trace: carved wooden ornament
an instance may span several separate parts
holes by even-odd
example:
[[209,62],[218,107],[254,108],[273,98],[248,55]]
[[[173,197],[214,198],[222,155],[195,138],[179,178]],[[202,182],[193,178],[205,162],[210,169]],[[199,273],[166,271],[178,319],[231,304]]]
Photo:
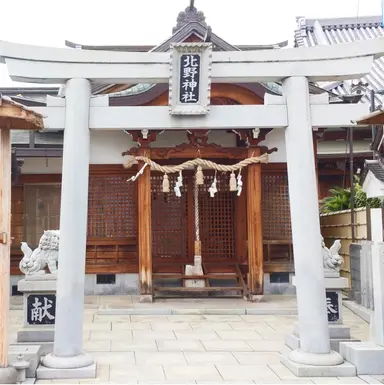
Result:
[[169,110],[171,115],[204,115],[209,113],[210,105],[211,81],[212,51],[212,43],[195,42],[193,43],[172,43],[170,49],[170,68],[169,91]]

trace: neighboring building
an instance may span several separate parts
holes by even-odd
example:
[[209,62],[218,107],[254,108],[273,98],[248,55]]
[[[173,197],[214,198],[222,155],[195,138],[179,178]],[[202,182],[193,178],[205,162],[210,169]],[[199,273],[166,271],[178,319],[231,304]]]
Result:
[[[195,132],[186,133],[182,131],[150,132],[147,137],[139,132],[91,132],[91,152],[88,209],[88,234],[86,268],[86,293],[129,293],[137,291],[138,274],[137,235],[137,199],[136,184],[126,182],[133,171],[123,169],[121,153],[138,146],[147,147],[160,163],[170,163],[183,154],[200,154],[209,158],[213,156],[217,162],[234,162],[249,155],[247,145],[258,146],[262,152],[270,152],[270,163],[262,166],[262,217],[264,261],[263,271],[267,274],[265,290],[271,290],[270,282],[281,279],[281,273],[287,277],[293,272],[293,260],[284,130],[261,130]],[[21,172],[12,189],[12,231],[13,241],[11,270],[15,283],[19,278],[18,263],[21,257],[20,242],[25,240],[34,248],[44,230],[59,228],[61,180],[62,132],[52,133],[41,132],[27,137],[16,134],[12,137],[17,160],[22,163]],[[218,174],[218,193],[214,200],[209,197],[208,190],[213,178],[212,173],[205,172],[206,177],[200,204],[200,225],[203,262],[218,266],[219,272],[240,271],[247,277],[247,239],[246,222],[247,202],[246,193],[237,198],[229,191],[228,178]],[[161,176],[154,172],[151,175],[153,268],[156,287],[157,273],[166,271],[174,275],[183,272],[183,264],[193,263],[194,221],[194,202],[191,188],[192,174],[184,173],[183,196],[179,199],[172,194],[166,195],[161,190]],[[191,42],[203,40],[206,35],[210,38],[215,50],[242,50],[283,49],[287,43],[258,46],[233,46],[213,33],[206,23],[204,13],[189,7],[179,14],[172,36],[158,46],[88,46],[67,42],[68,46],[78,49],[122,51],[145,51],[166,52],[172,42]],[[314,147],[318,136],[323,138],[317,145],[320,196],[324,196],[330,186],[345,184],[348,179],[347,169],[345,129],[315,132]],[[168,84],[144,84],[112,85],[92,87],[93,96],[108,92],[112,106],[168,106]],[[273,83],[253,84],[212,84],[211,105],[262,104],[266,93],[280,95],[280,85]],[[363,95],[363,90],[358,87],[343,94],[332,88],[311,84],[310,92],[314,94],[328,93],[331,103],[357,103]],[[45,105],[44,90],[8,90],[13,96],[26,105]],[[370,131],[356,129],[354,141],[361,157],[369,156]],[[52,95],[65,95],[65,87],[51,90]]]
[[[321,19],[307,19],[303,17],[297,17],[298,25],[294,37],[294,47],[306,47],[310,46],[340,44],[384,36],[384,30],[381,16],[373,16],[372,17]],[[379,57],[374,63],[371,73],[361,79],[322,84],[318,85],[343,98],[358,94],[361,98],[360,102],[369,104],[372,111],[383,104],[383,96],[377,93],[384,89],[384,60]],[[348,131],[338,131],[336,142],[331,145],[327,143],[326,160],[319,151],[319,170],[325,167],[333,167],[335,173],[341,173],[338,178],[344,178],[349,179],[348,173],[349,167],[349,154]],[[363,170],[365,160],[373,159],[374,155],[370,144],[376,141],[372,127],[354,129],[353,135],[354,141],[353,149],[354,159],[354,171]],[[328,177],[323,177],[319,171],[319,182],[322,196],[325,192],[324,190]],[[319,142],[319,147],[325,143]],[[372,160],[367,162],[372,165]]]
[[382,110],[377,110],[366,117],[362,117],[362,122],[370,124],[376,127],[374,131],[375,135],[374,140],[371,146],[374,153],[374,160],[366,160],[364,169],[361,175],[360,182],[362,185],[363,190],[367,195],[368,198],[379,198],[384,199],[384,134],[383,130],[384,114]]
[[[329,44],[337,44],[380,37],[384,37],[384,29],[382,25],[382,16],[328,19],[306,19],[302,17],[298,17],[298,27],[295,33],[295,45],[299,47]],[[358,160],[358,167],[362,169],[361,178],[360,180],[368,197],[384,197],[384,168],[383,159],[384,155],[383,140],[383,126],[376,123],[369,127],[364,129],[355,129],[355,132],[362,132],[371,133],[371,146],[372,156],[367,159],[361,168],[361,161],[363,158],[355,148],[354,155]],[[360,102],[369,103],[372,112],[383,107],[384,80],[384,62],[383,57],[375,60],[371,73],[363,78],[352,81],[337,82],[332,84],[328,84],[327,88],[340,95],[351,93],[358,82],[368,87]],[[377,121],[374,115],[370,121]]]

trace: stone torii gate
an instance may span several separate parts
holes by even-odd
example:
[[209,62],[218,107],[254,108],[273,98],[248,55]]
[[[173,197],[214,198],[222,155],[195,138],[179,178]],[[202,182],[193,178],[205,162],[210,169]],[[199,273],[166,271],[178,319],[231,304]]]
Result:
[[46,117],[44,124],[50,130],[64,129],[64,140],[59,262],[54,352],[43,359],[45,367],[60,370],[70,369],[74,378],[78,376],[77,369],[94,376],[93,359],[82,352],[82,339],[89,159],[90,145],[90,130],[146,130],[270,128],[285,129],[285,134],[294,256],[301,349],[292,352],[284,362],[294,371],[307,364],[306,375],[311,375],[311,368],[322,366],[327,374],[326,367],[338,367],[337,375],[343,375],[343,359],[338,353],[330,351],[318,206],[318,197],[312,137],[312,128],[329,127],[347,127],[355,124],[350,121],[368,113],[368,107],[364,105],[329,105],[327,95],[309,96],[308,81],[328,81],[359,78],[370,72],[373,60],[384,55],[384,38],[332,46],[264,51],[211,52],[204,76],[207,93],[211,83],[245,83],[272,81],[283,82],[283,97],[266,96],[265,105],[251,106],[211,106],[193,115],[172,113],[172,99],[169,107],[109,107],[108,96],[91,98],[91,83],[106,84],[169,83],[175,87],[172,69],[174,51],[163,53],[110,52],[60,49],[0,42],[0,60],[6,63],[11,78],[17,81],[39,83],[66,84],[66,99],[49,98],[47,108],[35,108]]

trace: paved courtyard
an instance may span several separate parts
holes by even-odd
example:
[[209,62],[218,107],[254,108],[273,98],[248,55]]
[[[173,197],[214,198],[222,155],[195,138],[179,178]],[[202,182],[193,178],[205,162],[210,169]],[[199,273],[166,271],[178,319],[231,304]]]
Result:
[[[341,383],[345,384],[366,383],[379,383],[377,378],[365,376],[350,378],[297,378],[280,363],[280,354],[284,352],[284,333],[291,332],[297,315],[196,314],[203,309],[209,307],[213,312],[220,313],[231,306],[234,313],[237,309],[248,308],[253,309],[276,308],[271,300],[266,304],[249,304],[241,300],[174,300],[160,301],[153,304],[137,305],[135,309],[153,309],[152,313],[160,312],[165,309],[172,308],[176,314],[170,315],[162,314],[133,315],[125,314],[135,308],[136,299],[128,296],[102,297],[86,297],[86,308],[84,314],[84,350],[92,354],[98,363],[97,378],[93,380],[38,381],[38,383],[115,383],[136,384],[187,383],[191,384],[236,383],[248,384],[259,383]],[[353,337],[363,340],[369,339],[369,325],[344,307],[345,324],[351,327]],[[11,320],[11,343],[15,341],[16,332],[22,325],[22,313],[18,297],[12,301]],[[288,313],[290,304],[293,313],[295,309],[294,299],[287,297],[284,301]]]

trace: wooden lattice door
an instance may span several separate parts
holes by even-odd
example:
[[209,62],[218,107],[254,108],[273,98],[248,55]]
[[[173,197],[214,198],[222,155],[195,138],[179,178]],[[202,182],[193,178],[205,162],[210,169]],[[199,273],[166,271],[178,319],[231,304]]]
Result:
[[[162,193],[163,174],[151,173],[152,250],[154,263],[159,262],[181,261],[193,264],[195,232],[194,173],[183,172],[183,185],[181,189],[181,197],[177,197],[173,190],[178,174],[169,174],[170,193]],[[199,191],[199,229],[201,244],[201,249],[203,261],[236,261],[235,220],[235,205],[236,193],[229,191],[229,182],[228,175],[217,174],[217,187],[218,191],[212,199],[208,191],[214,179],[214,173],[204,170],[204,185],[198,187]]]
[[151,173],[151,196],[152,240],[152,250],[154,262],[159,261],[181,261],[190,262],[193,251],[188,237],[194,234],[189,234],[188,227],[188,219],[189,215],[188,198],[191,193],[188,188],[188,177],[184,175],[181,191],[181,197],[176,196],[173,189],[177,179],[177,175],[173,174],[169,174],[169,178],[171,193],[163,193],[162,188],[163,174]]
[[235,216],[235,204],[236,194],[229,191],[229,176],[221,173],[217,173],[217,192],[214,197],[210,197],[209,189],[214,179],[214,174],[205,172],[204,185],[199,186],[199,200],[200,234],[203,261],[216,261],[229,260],[236,261],[234,220]]

